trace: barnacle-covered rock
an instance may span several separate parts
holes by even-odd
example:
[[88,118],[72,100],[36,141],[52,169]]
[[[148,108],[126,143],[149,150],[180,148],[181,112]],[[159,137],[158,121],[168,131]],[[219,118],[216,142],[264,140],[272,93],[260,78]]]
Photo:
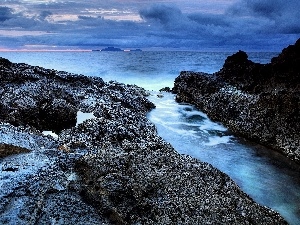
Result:
[[214,74],[208,74],[184,71],[176,78],[173,90],[176,94],[177,101],[190,103],[195,105],[206,113],[214,120],[222,122],[235,133],[277,150],[296,162],[300,163],[300,63],[300,38],[295,44],[288,47],[277,57],[273,58],[269,64],[261,64],[250,61],[246,53],[241,51],[227,58],[222,69],[218,72]]
[[[209,165],[192,158],[178,154],[170,145],[157,135],[155,126],[146,118],[146,113],[156,106],[146,98],[147,91],[134,85],[127,85],[112,81],[106,84],[101,78],[78,75],[21,64],[14,64],[0,57],[0,146],[16,146],[9,152],[5,151],[5,157],[0,160],[0,177],[3,188],[0,194],[0,224],[7,224],[217,224],[286,224],[279,214],[265,207],[260,206],[244,193],[239,188],[228,176]],[[94,115],[89,119],[77,124],[76,117],[79,111]],[[42,133],[45,129],[56,132],[57,139]],[[16,148],[22,150],[23,154],[16,154]]]
[[123,141],[123,146],[109,145],[103,146],[96,152],[87,154],[76,163],[76,170],[82,179],[84,186],[82,194],[84,198],[98,210],[99,214],[104,215],[112,222],[118,224],[252,224],[285,224],[281,217],[276,213],[265,207],[260,206],[244,193],[239,188],[229,177],[208,164],[189,157],[180,155],[174,151],[170,145],[164,144],[161,139],[151,148],[144,148],[143,143],[136,142],[131,146],[129,141]]

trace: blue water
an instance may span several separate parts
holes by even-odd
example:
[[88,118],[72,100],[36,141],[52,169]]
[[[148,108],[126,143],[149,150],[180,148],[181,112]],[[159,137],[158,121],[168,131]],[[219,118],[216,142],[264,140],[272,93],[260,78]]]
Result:
[[203,161],[208,162],[227,174],[248,194],[256,201],[261,204],[268,206],[281,213],[290,224],[300,224],[300,167],[278,153],[259,145],[234,136],[224,127],[220,124],[211,121],[207,116],[190,105],[176,103],[172,94],[164,93],[164,98],[158,98],[154,91],[149,99],[158,106],[148,114],[148,118],[155,123],[159,134],[168,142],[180,153],[190,155]]
[[[152,95],[149,97],[158,107],[149,113],[148,117],[157,127],[160,136],[172,144],[179,153],[190,155],[213,165],[229,175],[241,188],[260,204],[268,206],[281,213],[291,225],[300,224],[300,167],[273,151],[234,136],[224,127],[220,124],[210,121],[207,116],[190,105],[176,103],[172,94],[164,94],[164,98],[157,98],[156,94],[159,89],[167,86],[172,87],[174,80],[182,70],[200,71],[210,73],[218,71],[222,66],[227,56],[233,53],[172,52],[0,52],[0,56],[15,62],[23,62],[48,68],[93,76],[101,76],[105,81],[114,80],[128,84],[136,84],[149,90],[153,90]],[[256,62],[267,63],[277,53],[249,53],[249,58]]]
[[[114,80],[128,84],[135,84],[150,90],[158,90],[163,87],[169,86],[173,86],[174,79],[179,75],[180,71],[186,70],[195,71],[200,71],[210,73],[218,71],[222,66],[227,56],[233,53],[212,53],[190,52],[171,52],[152,51],[148,52],[0,52],[0,57],[7,58],[13,62],[26,63],[32,65],[36,65],[48,68],[80,74],[102,77],[105,81]],[[256,53],[251,53],[251,57],[258,62],[268,62],[272,56],[277,55],[274,53],[263,53],[264,57],[261,57],[262,54]]]

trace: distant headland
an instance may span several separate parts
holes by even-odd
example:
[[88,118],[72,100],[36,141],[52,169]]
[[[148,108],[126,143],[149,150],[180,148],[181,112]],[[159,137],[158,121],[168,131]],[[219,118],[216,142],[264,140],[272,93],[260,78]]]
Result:
[[97,50],[91,50],[94,51],[114,51],[115,52],[120,51],[127,52],[131,51],[129,52],[134,51],[143,51],[140,49],[126,49],[124,50],[119,48],[111,47],[106,47],[106,48],[99,50],[95,49]]

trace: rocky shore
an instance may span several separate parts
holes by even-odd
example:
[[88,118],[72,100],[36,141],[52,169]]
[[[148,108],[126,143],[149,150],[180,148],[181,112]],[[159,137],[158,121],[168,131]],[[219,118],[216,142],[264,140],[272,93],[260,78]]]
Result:
[[240,51],[227,58],[222,69],[214,74],[208,74],[197,72],[184,71],[176,78],[173,90],[176,94],[176,101],[190,103],[205,112],[213,120],[221,122],[236,134],[247,138],[277,150],[296,162],[300,163],[300,38],[296,43],[285,48],[278,56],[273,58],[270,63],[266,64],[255,63],[250,60],[245,52]]
[[[248,196],[226,175],[208,164],[178,153],[157,135],[156,128],[146,117],[146,113],[155,107],[146,97],[147,92],[141,88],[114,82],[105,83],[101,78],[76,75],[24,64],[16,64],[0,57],[0,188],[0,224],[287,224],[279,214],[268,208],[257,204]],[[93,113],[94,117],[79,124],[76,123],[78,110],[84,113]],[[54,132],[59,136],[43,135],[45,130]]]

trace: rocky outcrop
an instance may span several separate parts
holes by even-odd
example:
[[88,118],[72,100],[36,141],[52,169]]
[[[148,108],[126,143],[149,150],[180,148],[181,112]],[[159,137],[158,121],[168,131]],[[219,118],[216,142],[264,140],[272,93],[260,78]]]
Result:
[[[22,64],[15,64],[0,58],[0,103],[0,143],[17,146],[30,152],[6,157],[0,160],[0,170],[1,186],[5,187],[0,194],[0,224],[7,224],[216,224],[287,224],[280,215],[268,208],[259,205],[243,192],[239,188],[228,176],[208,164],[189,157],[178,154],[171,146],[159,137],[153,124],[149,122],[145,115],[154,105],[146,99],[146,91],[136,86],[126,85],[115,82],[104,83],[102,79],[70,74]],[[78,111],[92,113],[95,117],[76,125],[75,115]],[[59,134],[57,139],[40,133],[47,128]]]
[[236,134],[243,136],[279,151],[288,157],[300,163],[300,38],[295,44],[288,47],[277,57],[273,58],[269,64],[263,64],[255,63],[249,60],[245,52],[240,51],[227,58],[222,69],[218,72],[214,74],[208,74],[183,71],[176,79],[173,90],[177,95],[176,97],[177,101],[190,103],[195,105],[206,113],[213,119],[223,123]]
[[20,147],[7,144],[1,144],[0,142],[0,159],[6,157],[10,155],[23,153],[25,152],[29,152],[29,150],[25,148]]

